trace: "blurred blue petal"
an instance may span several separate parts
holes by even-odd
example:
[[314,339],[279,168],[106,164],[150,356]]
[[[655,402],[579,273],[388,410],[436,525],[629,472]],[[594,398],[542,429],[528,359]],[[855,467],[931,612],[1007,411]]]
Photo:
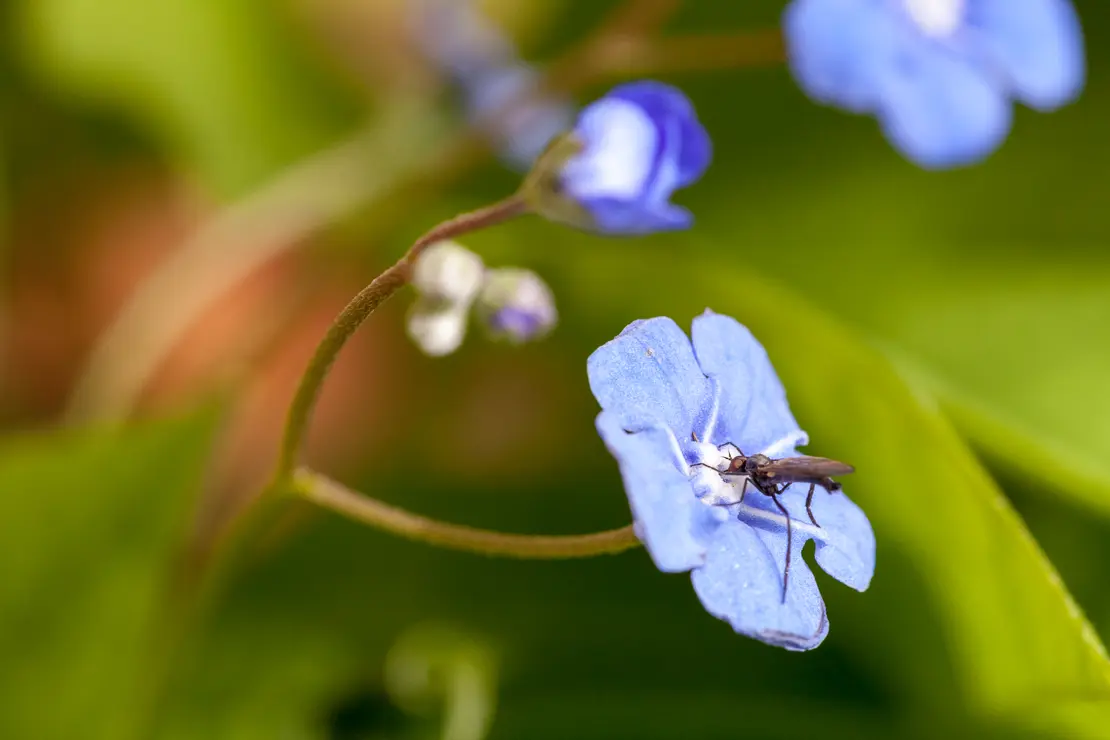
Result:
[[634,203],[640,199],[649,186],[657,166],[658,152],[663,147],[662,134],[649,114],[631,102],[612,98],[604,98],[586,107],[580,114],[575,129],[575,135],[584,145],[583,153],[566,163],[563,172],[564,188],[578,200],[611,199],[621,202]]
[[690,228],[693,223],[693,215],[685,208],[668,203],[661,204],[650,210],[645,210],[640,203],[632,203],[612,198],[595,198],[590,203],[594,218],[593,228],[602,233],[628,235],[638,235],[666,231],[682,230]]
[[790,67],[801,88],[811,97],[823,103],[836,105],[855,112],[865,112],[873,110],[878,101],[878,79],[894,58],[904,34],[893,14],[877,12],[875,0],[796,0],[786,8],[783,19],[784,32],[788,45]]
[[817,101],[878,117],[885,135],[906,157],[927,168],[944,168],[975,163],[993,152],[1007,136],[1011,125],[1013,98],[1047,111],[1076,98],[1084,83],[1085,67],[1081,28],[1068,0],[807,0],[794,0],[783,13],[791,69],[803,90]]
[[1042,110],[1052,110],[1075,99],[1083,88],[1086,74],[1083,36],[1078,16],[1068,0],[1026,0],[1022,2],[1020,12],[1015,12],[1015,0],[978,0],[968,6],[969,25],[981,31],[983,43],[1009,80],[1015,97],[1030,107]]
[[1012,109],[1003,92],[993,80],[962,60],[927,53],[923,46],[905,52],[902,65],[891,74],[883,89],[883,100],[878,114],[884,131],[896,148],[918,164],[931,168],[945,168],[979,161],[995,150],[1010,130]]
[[709,166],[712,154],[711,139],[698,119],[689,99],[677,88],[653,81],[641,81],[621,86],[611,91],[609,97],[628,101],[643,110],[652,121],[666,121],[667,133],[662,139],[676,150],[665,152],[660,148],[656,153],[656,163],[674,160],[675,168],[672,189],[689,186],[701,178]]

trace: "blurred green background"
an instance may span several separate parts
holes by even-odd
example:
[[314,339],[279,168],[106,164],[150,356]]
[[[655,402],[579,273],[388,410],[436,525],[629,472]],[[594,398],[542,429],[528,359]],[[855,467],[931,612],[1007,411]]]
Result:
[[[563,321],[548,341],[514,350],[472,335],[457,356],[431,361],[404,339],[405,295],[386,305],[354,339],[326,387],[307,455],[314,466],[382,499],[443,519],[516,532],[573,533],[622,526],[629,516],[617,469],[592,428],[596,407],[585,380],[585,357],[634,319],[667,314],[684,326],[706,306],[741,319],[767,347],[816,453],[856,464],[847,492],[870,516],[879,543],[876,579],[864,595],[817,574],[829,607],[831,635],[817,651],[795,655],[739,637],[702,610],[685,576],[659,574],[642,551],[575,562],[512,562],[431,549],[295,505],[268,512],[223,548],[269,474],[285,408],[310,352],[340,306],[435,221],[508,194],[518,182],[467,128],[449,85],[409,39],[411,6],[403,0],[18,0],[6,3],[0,59],[0,233],[5,269],[0,308],[0,738],[631,738],[1110,737],[1110,592],[1110,221],[1107,217],[1110,6],[1077,1],[1087,39],[1090,80],[1081,102],[1049,116],[1018,110],[1013,136],[982,166],[929,174],[899,158],[870,121],[815,106],[798,91],[783,65],[689,58],[650,72],[687,90],[714,140],[717,157],[705,180],[678,197],[699,219],[693,231],[634,240],[599,240],[530,217],[464,240],[490,263],[535,268],[553,285]],[[500,0],[482,6],[533,62],[559,71],[582,103],[628,72],[614,54],[578,54],[590,41],[708,33],[743,45],[776,23],[783,2]]]

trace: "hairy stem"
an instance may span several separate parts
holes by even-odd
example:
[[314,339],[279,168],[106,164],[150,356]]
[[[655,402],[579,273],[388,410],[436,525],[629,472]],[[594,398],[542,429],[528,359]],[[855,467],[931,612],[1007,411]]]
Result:
[[528,207],[522,199],[515,195],[489,206],[457,216],[434,227],[416,240],[402,258],[375,278],[372,282],[350,301],[336,319],[319,345],[300,381],[287,416],[276,472],[278,480],[289,475],[295,466],[311,414],[323,383],[333,363],[347,341],[376,308],[409,281],[413,264],[422,252],[431,244],[503,222],[526,212]]
[[318,473],[302,468],[292,475],[292,491],[303,498],[358,522],[413,540],[440,547],[488,555],[528,559],[566,559],[618,553],[640,546],[631,526],[583,535],[527,535],[503,533],[443,522],[427,518],[362,495]]

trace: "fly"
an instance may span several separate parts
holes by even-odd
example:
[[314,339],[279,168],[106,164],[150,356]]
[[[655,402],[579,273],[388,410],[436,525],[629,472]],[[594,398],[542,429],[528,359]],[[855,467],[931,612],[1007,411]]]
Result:
[[782,602],[785,603],[791,558],[792,531],[791,517],[779,498],[788,486],[797,483],[809,485],[806,501],[806,511],[812,523],[819,527],[810,507],[817,486],[831,493],[841,490],[841,485],[831,477],[854,473],[854,466],[824,457],[802,456],[774,459],[762,454],[747,456],[735,444],[727,443],[722,446],[735,448],[739,454],[730,457],[727,468],[720,470],[704,463],[696,463],[719,473],[723,477],[744,477],[738,503],[742,503],[748,486],[769,497],[786,519],[787,544],[783,582]]

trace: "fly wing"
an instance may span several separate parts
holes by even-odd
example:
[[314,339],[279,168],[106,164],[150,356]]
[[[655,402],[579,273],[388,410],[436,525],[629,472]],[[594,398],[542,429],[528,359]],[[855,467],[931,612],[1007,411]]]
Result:
[[769,476],[784,480],[797,479],[808,479],[840,476],[854,472],[854,467],[846,463],[822,457],[800,456],[772,460],[762,471]]

